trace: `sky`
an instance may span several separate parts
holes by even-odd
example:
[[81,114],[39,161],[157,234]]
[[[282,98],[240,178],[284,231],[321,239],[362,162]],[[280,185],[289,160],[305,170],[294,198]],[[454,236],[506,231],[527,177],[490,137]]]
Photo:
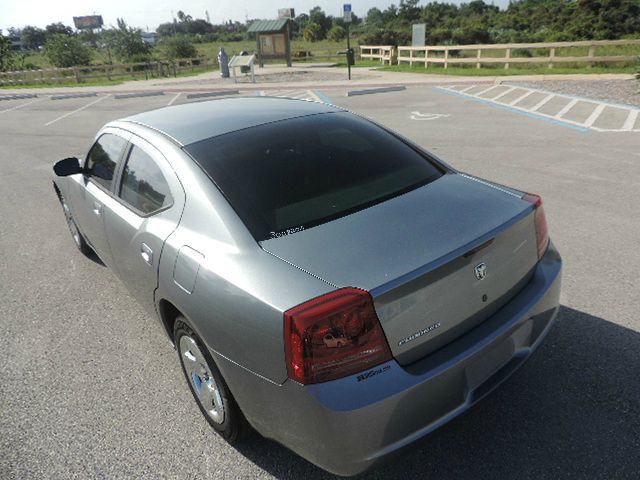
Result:
[[[321,6],[326,13],[337,16],[342,14],[342,4],[351,1],[353,13],[363,17],[369,9],[375,6],[383,10],[393,3],[400,4],[398,0],[280,0],[276,3],[266,0],[192,0],[183,2],[172,0],[0,0],[0,28],[5,33],[10,26],[21,28],[26,25],[41,27],[58,21],[73,27],[73,16],[101,14],[106,26],[115,25],[117,18],[122,17],[130,25],[144,29],[154,30],[160,23],[171,21],[173,15],[180,9],[196,18],[206,18],[204,13],[208,10],[212,24],[216,24],[230,19],[244,22],[246,18],[277,18],[277,8],[294,8],[296,15],[307,12],[315,6]],[[493,0],[494,4],[503,8],[508,4],[508,0]],[[460,4],[462,0],[444,0]],[[424,0],[420,4],[428,3]]]

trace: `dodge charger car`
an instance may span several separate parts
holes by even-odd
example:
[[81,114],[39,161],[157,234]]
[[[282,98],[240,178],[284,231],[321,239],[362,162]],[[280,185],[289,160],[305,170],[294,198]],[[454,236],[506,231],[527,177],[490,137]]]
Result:
[[494,389],[529,357],[550,330],[558,309],[561,272],[561,258],[549,239],[541,198],[459,172],[409,140],[345,110],[326,104],[274,98],[235,98],[168,107],[111,122],[100,130],[85,159],[68,158],[55,164],[54,186],[76,245],[84,253],[94,252],[121,279],[133,296],[157,318],[177,350],[187,383],[206,420],[229,442],[239,441],[252,430],[275,440],[327,471],[346,476],[362,472],[457,416]]

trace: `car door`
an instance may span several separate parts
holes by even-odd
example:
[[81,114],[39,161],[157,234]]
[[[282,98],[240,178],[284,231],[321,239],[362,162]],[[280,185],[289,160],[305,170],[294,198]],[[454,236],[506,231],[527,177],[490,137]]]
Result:
[[153,295],[157,285],[157,275],[159,261],[165,241],[176,228],[180,220],[185,200],[185,195],[182,185],[166,158],[152,145],[139,137],[132,135],[123,163],[118,175],[119,179],[115,189],[115,197],[105,205],[104,212],[105,231],[111,250],[116,273],[136,299],[151,312],[155,309]]
[[104,214],[104,204],[108,202],[112,195],[117,169],[130,135],[125,131],[117,129],[106,129],[97,139],[87,154],[82,175],[77,176],[74,181],[69,183],[69,193],[72,211],[79,228],[85,238],[103,262],[109,267],[113,266],[112,256],[105,233],[103,218]]

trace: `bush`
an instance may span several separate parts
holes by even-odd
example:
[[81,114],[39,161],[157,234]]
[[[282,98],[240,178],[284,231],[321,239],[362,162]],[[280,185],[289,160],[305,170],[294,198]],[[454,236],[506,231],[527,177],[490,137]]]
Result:
[[92,55],[90,48],[84,45],[77,36],[68,36],[64,34],[55,34],[50,36],[45,45],[44,50],[45,54],[53,65],[57,67],[68,67],[84,65],[88,65],[91,63]]
[[318,41],[322,39],[322,33],[320,25],[311,21],[304,29],[303,33],[303,37],[305,41],[313,42]]
[[179,35],[166,38],[162,40],[161,45],[163,46],[165,55],[168,59],[192,58],[197,56],[197,49],[189,38]]
[[404,30],[395,30],[384,28],[378,28],[370,31],[361,38],[360,44],[367,45],[398,45],[402,46],[411,44],[411,33],[408,29]]
[[103,32],[102,37],[107,46],[112,49],[120,60],[133,63],[138,62],[145,62],[150,59],[152,47],[141,39],[141,29],[131,28],[121,19],[117,19],[117,28],[112,28]]
[[342,40],[345,39],[347,34],[346,29],[340,26],[336,25],[336,26],[332,27],[327,34],[327,38],[332,41],[337,42]]

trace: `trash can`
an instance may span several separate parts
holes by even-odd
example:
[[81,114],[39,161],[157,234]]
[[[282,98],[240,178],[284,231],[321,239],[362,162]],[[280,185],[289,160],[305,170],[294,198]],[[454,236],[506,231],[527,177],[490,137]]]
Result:
[[[251,67],[249,66],[241,66],[240,69],[241,73],[246,74],[251,72]],[[239,52],[240,57],[241,56],[248,56],[249,54],[250,53],[246,51],[243,51]]]
[[222,78],[229,78],[230,74],[229,69],[229,58],[222,46],[219,51],[218,58],[220,69],[220,74]]

